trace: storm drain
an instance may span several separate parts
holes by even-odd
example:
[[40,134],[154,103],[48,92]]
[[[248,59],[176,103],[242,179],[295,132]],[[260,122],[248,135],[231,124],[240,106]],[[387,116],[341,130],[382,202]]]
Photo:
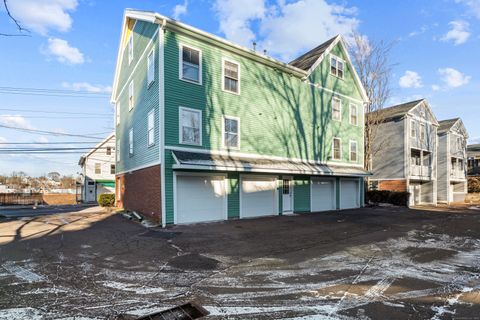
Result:
[[137,318],[136,320],[187,320],[198,319],[203,317],[209,314],[209,312],[200,306],[194,303],[188,303],[183,305],[159,312]]

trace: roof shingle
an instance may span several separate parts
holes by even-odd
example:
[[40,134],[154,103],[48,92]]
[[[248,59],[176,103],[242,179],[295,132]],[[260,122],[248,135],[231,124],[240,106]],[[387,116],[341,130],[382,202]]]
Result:
[[315,63],[318,59],[328,48],[337,38],[339,36],[335,36],[313,49],[309,51],[297,58],[290,62],[289,61],[289,65],[296,67],[303,70],[308,71]]

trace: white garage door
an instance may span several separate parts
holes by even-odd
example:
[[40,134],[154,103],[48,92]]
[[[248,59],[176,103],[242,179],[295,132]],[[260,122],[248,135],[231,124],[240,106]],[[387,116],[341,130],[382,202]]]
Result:
[[276,178],[264,177],[242,177],[241,188],[241,218],[277,215],[276,180]]
[[314,212],[331,210],[335,210],[336,208],[335,183],[333,179],[322,179],[312,178],[311,193],[311,211]]
[[176,196],[176,223],[189,223],[210,221],[223,220],[226,218],[226,203],[225,180],[224,176],[186,176],[182,175],[177,177]]
[[340,209],[347,209],[356,208],[360,207],[359,194],[359,185],[358,180],[350,180],[342,179],[340,183]]

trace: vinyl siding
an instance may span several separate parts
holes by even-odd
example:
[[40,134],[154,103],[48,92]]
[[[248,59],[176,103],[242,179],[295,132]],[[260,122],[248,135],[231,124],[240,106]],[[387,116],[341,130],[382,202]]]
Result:
[[[120,106],[120,123],[116,128],[116,135],[120,142],[121,161],[117,163],[117,172],[123,172],[144,166],[159,162],[159,74],[158,72],[159,68],[158,33],[150,43],[150,39],[155,33],[157,26],[146,22],[137,22],[135,26],[133,34],[134,38],[134,58],[130,65],[128,65],[128,50],[125,50],[122,66],[119,88],[125,87],[123,90],[119,90],[117,101]],[[155,51],[155,81],[149,85],[147,82],[147,57],[153,47]],[[155,144],[152,146],[148,146],[148,113],[154,109],[154,132]],[[129,110],[128,100],[129,96],[128,85],[132,79],[134,82],[134,106],[132,110]],[[134,151],[133,156],[129,155],[128,144],[128,131],[133,127]],[[138,65],[131,75],[126,72],[132,72],[135,65]]]
[[447,142],[449,138],[449,134],[445,134],[439,137],[438,142],[439,143],[438,150],[437,166],[438,172],[437,193],[437,201],[448,202],[449,183],[450,185],[449,178],[449,156],[447,150]]
[[228,173],[227,178],[228,178],[227,182],[228,186],[228,218],[231,219],[235,218],[239,218],[240,214],[239,203],[239,194],[240,190],[239,179],[239,173]]

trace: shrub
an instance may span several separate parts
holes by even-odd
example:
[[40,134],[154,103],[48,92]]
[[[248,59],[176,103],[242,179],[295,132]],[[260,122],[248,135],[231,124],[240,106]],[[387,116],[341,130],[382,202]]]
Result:
[[115,195],[113,194],[101,194],[98,199],[98,204],[103,207],[113,207],[115,204]]
[[473,177],[469,177],[468,180],[468,192],[471,193],[480,193],[480,178]]
[[395,205],[402,206],[406,206],[408,205],[410,193],[406,192],[400,192],[383,190],[381,191],[376,190],[366,191],[366,202],[377,203],[389,203]]

